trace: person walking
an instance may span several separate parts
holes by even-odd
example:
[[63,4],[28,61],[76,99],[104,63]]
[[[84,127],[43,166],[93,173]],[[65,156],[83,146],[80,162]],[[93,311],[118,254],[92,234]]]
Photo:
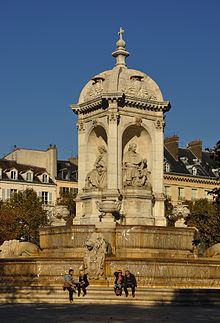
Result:
[[124,289],[126,297],[128,297],[128,288],[131,288],[132,292],[132,296],[135,297],[135,287],[137,287],[137,284],[136,279],[134,275],[135,274],[130,273],[130,271],[128,270],[125,271],[124,282]]
[[64,278],[64,282],[63,291],[68,290],[69,294],[69,300],[72,305],[73,302],[73,293],[76,293],[75,289],[76,285],[74,283],[73,274],[74,270],[73,269],[69,269],[69,273],[67,274],[65,274]]
[[86,289],[89,285],[89,282],[87,276],[83,270],[80,270],[79,273],[79,282],[77,283],[78,297],[79,297],[81,293],[81,289],[83,291],[83,295],[84,297],[87,293]]

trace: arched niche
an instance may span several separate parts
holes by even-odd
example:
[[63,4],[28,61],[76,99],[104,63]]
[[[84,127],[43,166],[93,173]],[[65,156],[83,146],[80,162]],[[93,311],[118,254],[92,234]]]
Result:
[[94,128],[93,128],[88,137],[87,146],[87,154],[86,167],[86,171],[88,172],[93,169],[94,163],[98,154],[98,146],[103,145],[107,148],[107,134],[105,130],[102,126],[99,125]]
[[146,158],[148,163],[148,167],[149,171],[151,169],[152,161],[152,143],[151,138],[147,130],[141,126],[137,125],[129,125],[124,131],[122,137],[122,162],[124,153],[128,151],[128,148],[131,143],[135,143],[137,146],[137,153],[138,153],[143,157],[141,158]]

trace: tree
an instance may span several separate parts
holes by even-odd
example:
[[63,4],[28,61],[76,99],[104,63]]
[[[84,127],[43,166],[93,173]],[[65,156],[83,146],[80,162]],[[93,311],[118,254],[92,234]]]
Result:
[[31,189],[27,189],[27,190],[14,193],[10,200],[1,203],[0,212],[0,243],[3,243],[4,240],[16,239],[28,241],[39,244],[39,229],[47,223],[46,211],[43,209],[43,205],[41,199],[37,195],[35,191]]
[[205,246],[210,246],[220,241],[220,219],[218,209],[215,203],[206,199],[200,199],[193,202],[189,201],[185,202],[189,205],[190,213],[185,222],[188,226],[197,228],[199,232],[199,238],[193,242],[197,245],[200,243],[207,245]]

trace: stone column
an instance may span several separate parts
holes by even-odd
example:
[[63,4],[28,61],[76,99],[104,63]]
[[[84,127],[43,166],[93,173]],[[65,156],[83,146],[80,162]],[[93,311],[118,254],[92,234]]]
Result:
[[116,100],[114,101],[109,103],[108,128],[108,159],[107,180],[107,187],[108,191],[116,192],[118,189],[118,127],[117,102]]
[[158,226],[166,226],[166,219],[164,215],[164,210],[163,181],[163,161],[164,155],[163,148],[164,150],[163,137],[163,118],[164,117],[160,116],[156,119],[155,124],[154,138],[153,151],[153,164],[152,162],[154,176],[153,177],[153,191],[155,199],[154,211],[155,225]]

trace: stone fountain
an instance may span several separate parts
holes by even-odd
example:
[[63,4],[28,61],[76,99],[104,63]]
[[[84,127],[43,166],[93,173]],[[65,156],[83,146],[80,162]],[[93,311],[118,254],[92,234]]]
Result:
[[[114,68],[103,72],[90,79],[81,92],[78,102],[70,107],[78,117],[78,181],[77,212],[72,226],[56,226],[40,229],[40,254],[29,261],[29,271],[36,276],[37,284],[44,285],[51,281],[60,281],[62,273],[70,267],[74,268],[77,272],[79,268],[85,268],[93,280],[91,283],[113,285],[113,272],[118,268],[127,269],[136,274],[139,286],[156,287],[220,287],[220,261],[198,258],[192,243],[197,233],[195,228],[180,227],[168,228],[164,214],[163,173],[163,146],[164,114],[170,110],[170,102],[164,100],[160,89],[156,82],[143,72],[127,68],[126,59],[129,54],[122,36],[124,31],[120,29],[116,50],[111,54],[117,59]],[[23,262],[16,260],[16,270],[21,271],[25,268]],[[6,264],[4,269],[9,271],[10,265]],[[179,217],[180,210],[176,210]]]

